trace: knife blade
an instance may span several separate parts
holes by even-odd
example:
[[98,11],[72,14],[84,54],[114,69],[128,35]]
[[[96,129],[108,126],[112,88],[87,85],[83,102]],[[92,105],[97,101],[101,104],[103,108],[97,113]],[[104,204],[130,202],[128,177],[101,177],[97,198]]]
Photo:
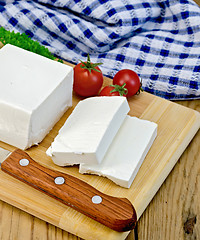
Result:
[[10,152],[0,147],[0,154],[1,170],[19,180],[40,191],[70,207],[95,220],[116,231],[121,232],[132,230],[135,226],[137,221],[137,217],[136,212],[131,202],[126,198],[113,197],[103,193],[87,183],[73,176],[57,171],[46,168],[35,161],[25,152],[19,149],[12,152]]

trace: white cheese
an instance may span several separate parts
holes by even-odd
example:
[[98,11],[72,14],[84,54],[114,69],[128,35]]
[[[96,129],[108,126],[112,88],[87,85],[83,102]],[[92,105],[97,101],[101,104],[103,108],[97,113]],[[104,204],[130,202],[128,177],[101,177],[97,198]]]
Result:
[[94,174],[106,177],[122,187],[129,188],[131,185],[140,167],[155,139],[157,134],[157,124],[152,122],[140,119],[133,117],[127,116],[123,124],[119,130],[117,134],[109,148],[104,158],[100,164],[81,164],[79,168],[79,173],[87,173]]
[[63,114],[72,104],[73,68],[61,63],[46,58],[39,55],[8,44],[0,50],[0,64],[1,68],[0,75],[0,140],[14,146],[23,149],[27,148],[42,141],[46,135]]
[[125,118],[130,109],[127,101],[125,97],[91,97],[79,102],[72,113],[67,120],[64,125],[60,130],[58,135],[50,147],[47,151],[47,155],[51,156],[55,164],[62,166],[78,164],[83,163],[100,163],[117,132]]

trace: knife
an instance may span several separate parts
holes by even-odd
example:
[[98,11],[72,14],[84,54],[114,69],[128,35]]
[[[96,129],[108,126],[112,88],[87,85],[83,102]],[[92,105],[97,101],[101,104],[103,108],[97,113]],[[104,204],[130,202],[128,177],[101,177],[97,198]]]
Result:
[[130,201],[126,198],[120,198],[107,195],[99,191],[85,182],[73,176],[57,171],[49,169],[39,164],[35,161],[25,152],[19,149],[12,152],[10,152],[0,147],[0,156],[1,170],[19,180],[29,185],[55,199],[70,207],[95,220],[116,231],[121,232],[132,230],[135,227],[137,219],[136,211]]

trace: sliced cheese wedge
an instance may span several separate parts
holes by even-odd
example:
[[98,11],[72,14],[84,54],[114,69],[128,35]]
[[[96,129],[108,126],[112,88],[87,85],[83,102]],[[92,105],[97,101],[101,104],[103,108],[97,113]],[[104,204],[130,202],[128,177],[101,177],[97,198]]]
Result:
[[9,44],[6,44],[0,51],[0,64],[1,68],[0,75],[0,140],[16,147],[23,149],[27,148],[42,141],[43,139],[68,108],[72,106],[73,68],[66,65],[31,52]]
[[108,178],[117,184],[123,187],[128,188],[130,187],[138,171],[144,160],[156,137],[157,133],[157,124],[149,121],[140,119],[133,117],[127,116],[125,120],[109,148],[104,158],[100,164],[81,164],[79,168],[79,173],[86,173],[100,175]]
[[49,155],[53,160],[55,164],[62,166],[78,164],[82,163],[95,164],[99,164],[102,160],[110,145],[123,122],[126,116],[130,109],[127,101],[125,97],[91,97],[79,102],[72,113],[68,118],[56,137],[50,147],[47,151],[47,155]]

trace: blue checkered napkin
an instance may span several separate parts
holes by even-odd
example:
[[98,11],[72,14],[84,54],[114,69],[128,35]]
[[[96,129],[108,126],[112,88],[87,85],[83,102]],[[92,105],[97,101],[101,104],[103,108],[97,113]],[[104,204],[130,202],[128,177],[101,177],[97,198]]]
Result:
[[27,33],[31,38],[40,42],[48,47],[52,53],[66,60],[74,63],[78,63],[80,59],[84,60],[89,52],[92,62],[102,62],[101,68],[104,74],[112,78],[115,73],[121,69],[129,68],[137,72],[142,79],[144,90],[167,99],[194,99],[200,98],[200,8],[191,0],[150,0],[146,1],[138,0],[70,0],[54,0],[16,1],[12,0],[0,1],[0,25],[10,31],[23,32]]

